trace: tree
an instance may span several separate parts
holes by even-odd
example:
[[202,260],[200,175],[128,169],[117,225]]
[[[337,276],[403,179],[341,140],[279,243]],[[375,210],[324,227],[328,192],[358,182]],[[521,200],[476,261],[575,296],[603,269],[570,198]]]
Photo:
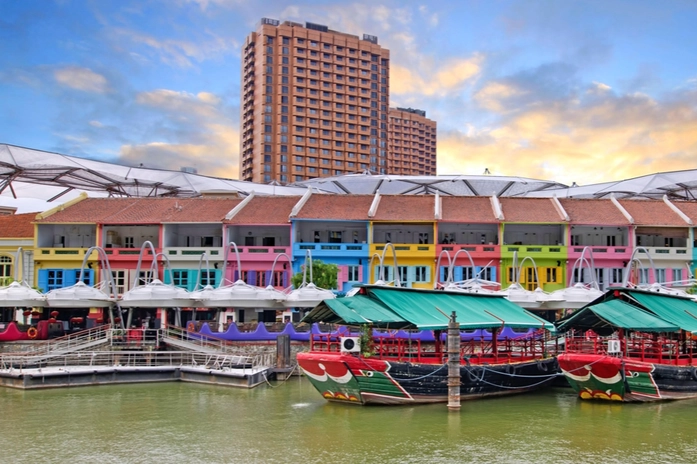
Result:
[[[312,282],[318,287],[325,289],[337,289],[338,265],[330,263],[325,263],[319,260],[312,260]],[[303,272],[301,271],[293,275],[291,281],[294,288],[298,288],[302,285],[303,279]],[[306,283],[310,283],[310,271],[308,268],[306,275]]]

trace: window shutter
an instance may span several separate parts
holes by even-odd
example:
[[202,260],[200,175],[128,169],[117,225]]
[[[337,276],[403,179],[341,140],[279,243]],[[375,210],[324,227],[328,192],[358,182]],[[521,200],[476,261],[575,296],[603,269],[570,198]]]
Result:
[[74,270],[67,270],[57,271],[63,273],[63,287],[67,287],[75,285],[78,279],[80,272],[79,268]]
[[339,265],[338,268],[338,285],[341,286],[341,284],[348,281],[348,270],[346,265]]
[[248,271],[247,278],[247,283],[254,286],[256,285],[256,281],[257,271]]
[[48,270],[44,269],[40,270],[39,269],[38,278],[38,286],[41,292],[46,293],[47,293],[48,289]]
[[414,282],[416,277],[415,266],[408,266],[407,269],[407,282],[403,282],[403,284],[405,283],[409,284],[406,286],[411,287],[411,283]]
[[265,280],[266,286],[273,285],[273,275],[272,271],[265,271]]
[[430,283],[432,279],[431,278],[431,273],[432,271],[431,266],[426,266],[426,282],[429,283]]
[[283,288],[287,288],[289,285],[289,281],[288,276],[289,278],[289,273],[288,271],[284,271],[282,274],[282,276]]
[[363,277],[363,265],[359,265],[358,268],[358,281],[360,282],[364,282]]

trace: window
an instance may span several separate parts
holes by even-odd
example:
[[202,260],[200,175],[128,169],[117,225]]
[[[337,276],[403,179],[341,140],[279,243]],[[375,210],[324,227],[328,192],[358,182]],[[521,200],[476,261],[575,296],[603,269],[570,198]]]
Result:
[[348,274],[347,278],[349,282],[358,282],[359,280],[359,266],[355,265],[349,265],[351,266],[347,266],[347,274]]
[[611,270],[610,283],[613,284],[622,284],[623,282],[624,268],[614,268]]
[[173,270],[172,273],[173,285],[177,287],[188,289],[189,279],[188,280],[189,275],[188,270]]
[[408,281],[408,267],[406,266],[398,266],[398,270],[400,282],[402,283],[402,286],[406,286],[406,284]]
[[665,283],[667,282],[666,275],[666,269],[662,268],[660,269],[655,269],[655,282],[660,283]]
[[426,266],[415,266],[415,277],[414,281],[417,282],[428,282],[428,267]]
[[118,295],[122,295],[126,290],[126,270],[112,270],[112,275],[113,279]]
[[214,271],[202,270],[200,276],[199,285],[203,287],[208,286],[215,286],[216,282],[216,272]]
[[10,257],[6,256],[2,256],[1,258],[0,256],[0,277],[12,277],[12,260]]
[[62,288],[63,286],[64,275],[62,270],[48,270],[48,280],[47,287],[44,291],[48,291],[59,288]]

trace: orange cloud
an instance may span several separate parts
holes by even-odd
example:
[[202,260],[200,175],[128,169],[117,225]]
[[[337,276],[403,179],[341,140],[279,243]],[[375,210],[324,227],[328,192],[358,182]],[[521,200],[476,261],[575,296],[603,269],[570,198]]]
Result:
[[[641,94],[617,96],[608,93],[606,98],[584,102],[572,98],[566,101],[517,109],[513,116],[505,118],[495,127],[478,129],[470,126],[467,130],[440,132],[438,143],[438,174],[482,174],[486,167],[494,174],[557,180],[567,184],[587,184],[629,178],[652,173],[697,168],[697,113],[690,101],[696,98],[687,94],[684,99],[668,103],[662,103]],[[512,95],[508,88],[488,86],[489,90],[479,96],[479,101],[492,109],[505,109],[505,98],[494,97]]]

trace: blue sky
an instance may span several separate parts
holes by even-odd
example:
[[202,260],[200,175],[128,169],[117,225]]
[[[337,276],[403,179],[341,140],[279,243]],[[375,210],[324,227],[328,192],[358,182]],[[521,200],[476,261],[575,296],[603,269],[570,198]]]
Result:
[[391,105],[421,108],[438,123],[438,174],[482,174],[487,167],[493,174],[540,178],[581,185],[667,171],[697,168],[697,1],[650,1],[391,1],[341,2],[254,0],[140,0],[136,1],[0,0],[0,142],[86,158],[157,168],[196,167],[201,174],[234,178],[238,177],[240,45],[262,17],[324,24],[341,32],[376,35],[391,52]]

